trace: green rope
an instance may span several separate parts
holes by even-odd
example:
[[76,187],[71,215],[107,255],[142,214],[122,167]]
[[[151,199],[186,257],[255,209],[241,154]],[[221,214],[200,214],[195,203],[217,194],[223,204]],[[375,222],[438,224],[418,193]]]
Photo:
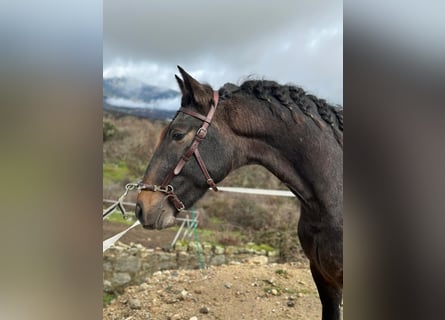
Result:
[[[197,230],[197,221],[192,223],[194,223],[193,227],[194,229],[194,235],[197,249],[199,264],[201,272],[202,273],[204,273],[204,265],[202,259],[200,247]],[[191,208],[192,216],[192,221],[195,221],[195,215],[194,208]]]

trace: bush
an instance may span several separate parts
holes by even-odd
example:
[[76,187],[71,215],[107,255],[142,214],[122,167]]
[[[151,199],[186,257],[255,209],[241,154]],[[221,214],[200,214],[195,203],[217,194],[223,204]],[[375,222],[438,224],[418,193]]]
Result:
[[304,254],[299,241],[298,236],[296,225],[291,226],[286,230],[279,231],[275,230],[260,232],[255,233],[253,240],[253,242],[258,243],[264,243],[269,245],[279,250],[279,262],[300,261]]
[[104,142],[109,140],[113,138],[118,133],[118,129],[111,123],[107,121],[104,121],[103,124],[103,140]]
[[267,227],[269,220],[267,212],[263,207],[256,204],[256,202],[244,198],[237,202],[237,205],[230,208],[228,213],[226,217],[229,222],[245,229],[260,230]]

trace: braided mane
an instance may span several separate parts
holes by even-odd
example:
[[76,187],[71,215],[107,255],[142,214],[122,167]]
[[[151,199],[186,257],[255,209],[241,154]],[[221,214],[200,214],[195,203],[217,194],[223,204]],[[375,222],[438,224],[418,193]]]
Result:
[[279,112],[273,108],[285,106],[298,124],[298,113],[297,108],[304,114],[310,118],[321,130],[325,129],[326,124],[330,127],[338,143],[343,147],[343,107],[330,105],[323,99],[319,99],[315,96],[307,93],[300,87],[289,85],[281,85],[274,81],[260,80],[247,80],[240,87],[230,83],[224,85],[220,92],[222,99],[230,98],[233,93],[241,91],[253,95],[257,98],[268,102],[272,112]]

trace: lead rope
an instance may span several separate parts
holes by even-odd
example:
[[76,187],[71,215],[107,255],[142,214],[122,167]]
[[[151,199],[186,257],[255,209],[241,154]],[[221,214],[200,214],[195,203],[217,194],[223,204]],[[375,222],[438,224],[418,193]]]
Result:
[[205,275],[204,274],[204,264],[202,260],[201,252],[200,247],[197,230],[197,226],[198,222],[196,221],[195,220],[195,212],[193,207],[191,208],[192,216],[192,221],[194,221],[193,230],[194,228],[194,235],[197,249],[199,265],[201,272],[201,274]]
[[[127,219],[128,216],[124,207],[123,202],[124,198],[128,195],[128,192],[136,189],[140,190],[141,188],[140,183],[130,183],[125,186],[125,191],[119,198],[116,202],[103,211],[103,220],[109,215],[117,208],[121,211],[124,219]],[[201,252],[197,230],[198,221],[195,220],[195,213],[194,208],[191,208],[193,225],[194,235],[197,250],[199,265],[202,274],[204,275],[204,265],[202,257]],[[109,239],[104,242],[103,247],[103,252],[109,248],[113,244],[127,232],[134,227],[140,223],[137,220],[134,224],[122,232]]]

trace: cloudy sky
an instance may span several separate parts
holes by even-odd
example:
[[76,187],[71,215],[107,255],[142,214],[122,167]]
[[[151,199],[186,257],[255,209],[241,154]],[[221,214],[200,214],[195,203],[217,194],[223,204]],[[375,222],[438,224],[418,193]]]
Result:
[[272,1],[196,0],[168,0],[158,1],[136,0],[132,1],[108,0],[104,2],[103,59],[104,77],[123,76],[133,77],[154,85],[178,90],[174,76],[177,72],[176,65],[180,65],[200,81],[210,83],[215,89],[227,82],[239,84],[248,77],[261,78],[275,80],[281,83],[291,83],[301,86],[307,91],[336,104],[343,104],[342,92],[343,88],[343,14],[342,1],[337,0],[329,1],[311,0],[307,1],[283,0]]

